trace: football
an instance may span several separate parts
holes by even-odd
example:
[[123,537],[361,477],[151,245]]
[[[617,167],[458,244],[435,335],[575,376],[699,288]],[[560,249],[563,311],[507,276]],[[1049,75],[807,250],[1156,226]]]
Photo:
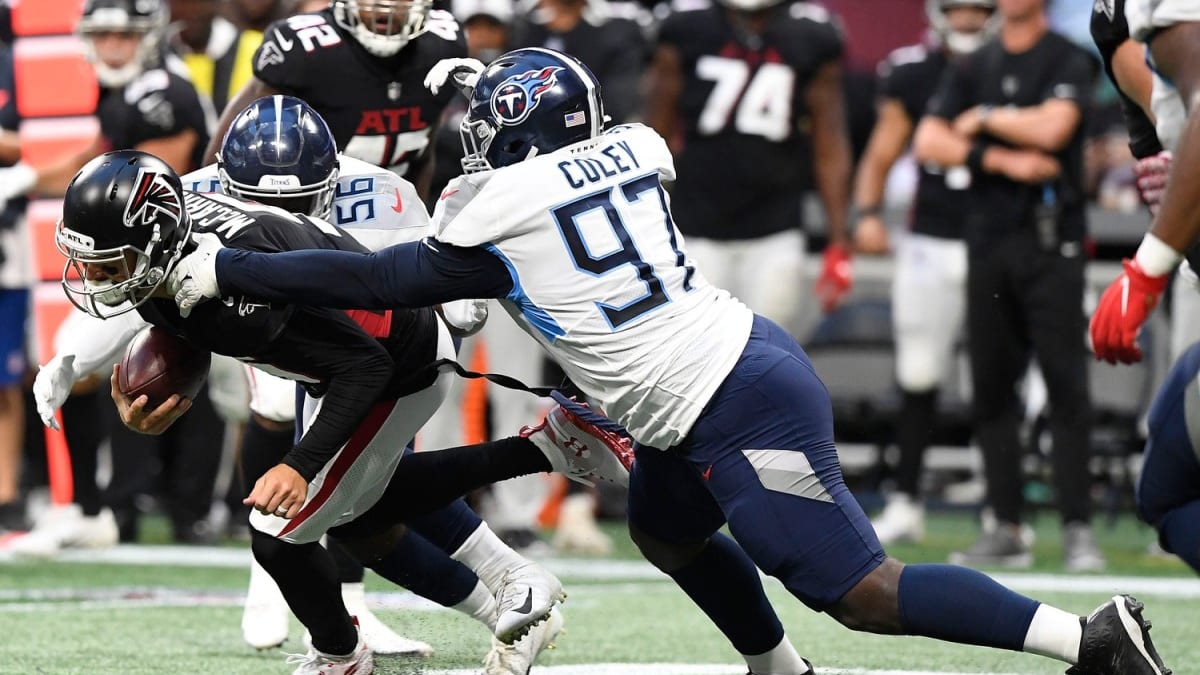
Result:
[[145,410],[152,410],[163,403],[173,394],[193,400],[206,380],[211,360],[210,352],[198,348],[158,327],[150,326],[137,333],[131,341],[121,361],[118,385],[121,392],[132,399],[145,395],[149,397]]

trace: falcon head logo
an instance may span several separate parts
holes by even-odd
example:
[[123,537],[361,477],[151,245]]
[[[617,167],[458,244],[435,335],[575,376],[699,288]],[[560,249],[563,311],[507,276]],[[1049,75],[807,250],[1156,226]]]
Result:
[[530,70],[507,78],[496,88],[491,98],[491,109],[493,114],[502,125],[510,126],[519,124],[527,119],[532,110],[536,108],[543,94],[556,85],[556,73],[564,69],[556,66],[548,66],[541,69]]
[[177,226],[181,223],[183,209],[180,196],[165,174],[147,169],[140,169],[124,211],[124,225],[129,228],[159,224],[165,219],[171,225]]

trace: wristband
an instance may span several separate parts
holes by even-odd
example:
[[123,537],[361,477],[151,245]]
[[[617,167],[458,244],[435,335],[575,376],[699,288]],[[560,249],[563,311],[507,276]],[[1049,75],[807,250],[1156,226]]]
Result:
[[974,175],[978,176],[984,174],[983,160],[984,154],[989,146],[982,142],[975,142],[968,153],[965,161],[965,165]]
[[1153,234],[1147,233],[1144,237],[1136,253],[1134,258],[1138,265],[1146,275],[1154,277],[1161,277],[1171,272],[1180,262],[1182,255]]
[[881,204],[876,204],[869,206],[855,206],[851,207],[850,220],[851,223],[857,223],[861,218],[868,217],[876,217],[881,216],[883,210]]

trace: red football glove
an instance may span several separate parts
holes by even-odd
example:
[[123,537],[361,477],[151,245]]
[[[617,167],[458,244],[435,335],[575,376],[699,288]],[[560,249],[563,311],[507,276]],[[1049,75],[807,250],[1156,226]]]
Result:
[[835,309],[851,288],[853,283],[853,278],[850,253],[844,244],[830,243],[825,249],[823,257],[823,267],[821,275],[816,284],[816,292],[821,301],[823,310],[827,313]]
[[1144,158],[1136,163],[1133,169],[1137,179],[1136,182],[1142,201],[1146,204],[1153,215],[1157,215],[1166,186],[1172,160],[1172,155],[1170,151],[1162,151],[1152,156]]
[[1112,363],[1133,363],[1142,359],[1142,353],[1136,342],[1141,327],[1157,303],[1168,282],[1169,275],[1155,277],[1147,275],[1135,260],[1125,259],[1123,263],[1124,271],[1104,292],[1091,319],[1090,328],[1093,350],[1097,358]]

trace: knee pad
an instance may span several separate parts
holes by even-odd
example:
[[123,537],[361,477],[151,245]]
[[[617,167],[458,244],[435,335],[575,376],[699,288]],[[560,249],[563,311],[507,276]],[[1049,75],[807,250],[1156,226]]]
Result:
[[663,572],[669,574],[684,567],[698,556],[707,543],[707,539],[702,541],[687,544],[671,543],[653,536],[640,529],[631,522],[628,527],[631,538],[646,560]]

